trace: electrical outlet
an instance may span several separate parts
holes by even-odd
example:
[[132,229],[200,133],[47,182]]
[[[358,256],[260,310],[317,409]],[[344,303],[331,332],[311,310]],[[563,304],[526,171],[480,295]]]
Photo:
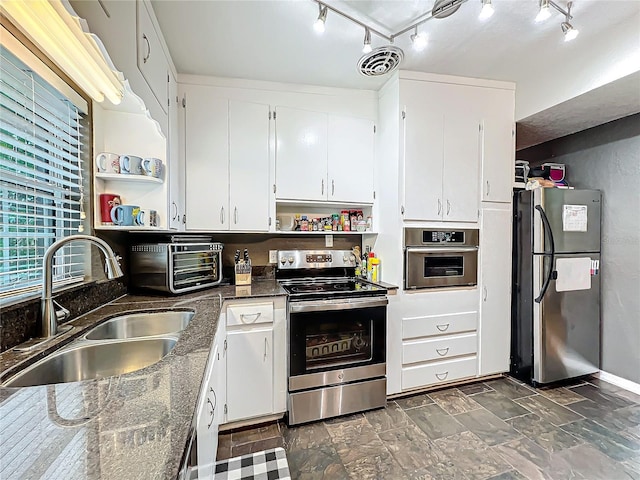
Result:
[[276,250],[269,250],[269,263],[277,263],[278,261],[278,255],[277,257],[278,251]]
[[325,235],[325,246],[328,247],[333,247],[334,242],[333,241],[333,235]]

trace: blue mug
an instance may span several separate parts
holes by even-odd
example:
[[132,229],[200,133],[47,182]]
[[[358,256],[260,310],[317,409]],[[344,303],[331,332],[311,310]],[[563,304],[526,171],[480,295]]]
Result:
[[144,173],[142,166],[143,159],[140,157],[132,155],[122,155],[119,159],[120,169],[120,173],[122,174],[143,175]]
[[132,226],[136,225],[136,219],[140,211],[140,207],[132,205],[117,205],[112,208],[110,213],[111,219],[114,225],[123,226]]

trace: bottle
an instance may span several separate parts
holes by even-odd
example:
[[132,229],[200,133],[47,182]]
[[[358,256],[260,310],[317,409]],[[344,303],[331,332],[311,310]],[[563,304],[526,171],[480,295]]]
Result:
[[371,260],[370,258],[371,270],[371,281],[374,282],[378,282],[380,279],[380,259],[378,258],[372,258]]
[[367,258],[366,254],[363,254],[362,258],[361,267],[361,274],[362,278],[367,278]]
[[306,215],[302,215],[301,226],[300,230],[303,231],[309,231],[309,229],[307,217]]
[[369,257],[367,263],[367,280],[372,281],[373,260],[375,259],[375,255],[373,251],[369,252]]

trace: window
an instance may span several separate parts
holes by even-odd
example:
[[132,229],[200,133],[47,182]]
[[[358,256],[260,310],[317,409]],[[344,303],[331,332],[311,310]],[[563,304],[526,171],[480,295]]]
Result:
[[[42,258],[46,249],[56,240],[83,230],[85,225],[84,204],[85,200],[84,159],[90,144],[90,130],[85,114],[52,84],[61,82],[60,77],[54,82],[46,80],[24,62],[24,55],[15,55],[3,45],[0,50],[0,299],[38,290],[42,281]],[[83,281],[86,259],[84,242],[74,242],[59,250],[54,261],[54,285]]]

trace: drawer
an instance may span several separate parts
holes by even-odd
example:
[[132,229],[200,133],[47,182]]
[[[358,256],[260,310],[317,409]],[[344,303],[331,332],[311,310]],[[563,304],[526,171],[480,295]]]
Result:
[[403,342],[403,364],[409,364],[437,360],[442,360],[447,358],[473,354],[477,353],[477,336],[475,333],[452,336],[438,337],[434,338],[408,341]]
[[466,378],[477,376],[477,355],[438,362],[434,362],[406,367],[402,367],[402,390],[406,390]]
[[402,328],[403,340],[407,339],[440,335],[449,335],[455,333],[476,331],[478,322],[478,311],[468,311],[451,314],[434,315],[415,317],[403,318],[402,323]]
[[227,326],[242,326],[268,323],[272,323],[274,318],[273,311],[273,303],[254,303],[256,304],[234,305],[227,306]]

